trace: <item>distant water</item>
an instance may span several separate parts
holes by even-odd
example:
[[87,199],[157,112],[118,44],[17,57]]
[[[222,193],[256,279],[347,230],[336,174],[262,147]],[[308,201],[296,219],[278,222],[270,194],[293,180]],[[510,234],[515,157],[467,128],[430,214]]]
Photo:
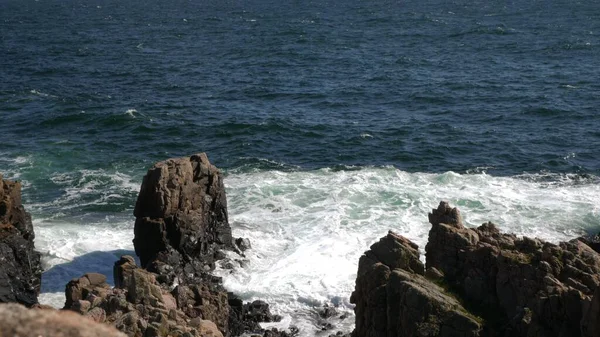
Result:
[[[299,325],[305,337],[314,335],[321,323],[311,308],[328,303],[350,312],[349,296],[353,288],[359,255],[390,228],[416,241],[423,249],[429,227],[426,213],[443,198],[460,207],[469,226],[492,220],[504,230],[554,241],[570,239],[584,233],[600,231],[600,13],[600,3],[592,1],[286,1],[156,1],[1,0],[0,9],[0,170],[6,177],[23,181],[25,206],[33,214],[38,249],[43,253],[46,270],[42,301],[62,307],[64,283],[88,270],[111,274],[113,261],[122,253],[132,253],[133,206],[145,170],[156,161],[206,151],[213,163],[224,170],[234,235],[252,239],[248,265],[231,273],[221,270],[226,286],[246,299],[261,298],[274,303],[274,310],[285,316],[283,324]],[[336,330],[351,330],[353,318],[332,320]]]

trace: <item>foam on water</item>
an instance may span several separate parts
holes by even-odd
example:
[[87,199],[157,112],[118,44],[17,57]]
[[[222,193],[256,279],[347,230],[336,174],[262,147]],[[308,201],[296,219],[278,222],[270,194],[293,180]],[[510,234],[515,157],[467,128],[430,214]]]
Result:
[[477,226],[486,221],[496,222],[503,231],[542,238],[553,242],[570,239],[586,232],[600,229],[600,210],[595,200],[600,190],[599,186],[593,179],[586,183],[566,176],[557,176],[551,181],[546,177],[526,176],[515,178],[492,177],[483,173],[462,175],[451,172],[441,174],[409,173],[392,168],[366,168],[358,170],[337,171],[329,169],[289,172],[271,171],[229,175],[226,180],[230,218],[235,236],[250,238],[253,249],[248,252],[249,265],[233,272],[220,270],[227,288],[248,300],[263,299],[273,303],[273,310],[289,318],[283,323],[300,326],[303,336],[310,336],[320,329],[322,322],[313,309],[327,303],[332,304],[349,313],[349,317],[342,320],[335,318],[331,321],[338,329],[350,331],[354,322],[349,297],[353,289],[359,256],[390,229],[415,241],[423,251],[430,226],[427,221],[427,213],[443,199],[460,208],[468,226]]
[[65,173],[55,173],[48,178],[59,192],[57,197],[25,205],[32,214],[36,236],[36,249],[42,253],[42,265],[45,271],[42,278],[42,292],[39,298],[40,303],[61,308],[64,304],[64,285],[70,280],[87,272],[97,272],[107,275],[109,283],[112,283],[112,266],[119,256],[126,254],[134,255],[132,242],[133,234],[133,204],[140,186],[133,182],[133,178],[122,172],[99,170],[81,170]]
[[[314,336],[326,322],[319,317],[315,309],[325,304],[337,306],[348,317],[341,319],[337,316],[329,320],[336,330],[351,331],[354,320],[349,297],[354,287],[358,258],[368,247],[391,229],[415,241],[423,251],[430,226],[427,221],[427,213],[443,199],[460,208],[467,226],[476,226],[486,221],[494,221],[505,232],[539,237],[553,242],[570,239],[584,233],[600,230],[600,209],[595,200],[600,191],[598,178],[574,175],[541,174],[512,177],[496,177],[485,174],[485,168],[475,169],[472,174],[443,173],[439,174],[405,172],[392,167],[347,167],[342,169],[247,171],[232,171],[225,178],[230,218],[235,236],[249,238],[253,247],[247,254],[246,266],[232,270],[218,269],[217,273],[224,277],[225,287],[247,300],[262,299],[272,303],[273,311],[285,317],[278,327],[299,326],[302,336]],[[132,254],[133,223],[132,208],[139,186],[130,175],[100,170],[79,170],[71,173],[51,175],[51,182],[62,191],[55,199],[25,206],[33,213],[37,248],[43,253],[44,276],[40,302],[60,307],[64,304],[64,286],[70,279],[91,271],[107,274],[111,282],[113,262],[122,254]]]

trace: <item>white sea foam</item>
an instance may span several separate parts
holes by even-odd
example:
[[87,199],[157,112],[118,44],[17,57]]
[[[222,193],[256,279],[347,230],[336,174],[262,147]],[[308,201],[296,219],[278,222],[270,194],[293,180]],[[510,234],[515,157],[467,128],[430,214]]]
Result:
[[[273,311],[285,317],[278,327],[299,326],[302,336],[313,336],[323,322],[314,309],[326,303],[337,306],[349,316],[344,319],[334,318],[329,321],[339,330],[351,331],[354,319],[349,297],[354,287],[358,258],[368,247],[391,229],[415,241],[423,250],[430,226],[427,221],[427,213],[443,199],[460,208],[467,226],[476,226],[486,221],[496,222],[503,231],[542,238],[553,242],[570,239],[590,230],[600,230],[600,209],[596,201],[600,188],[597,181],[573,175],[525,175],[517,177],[495,177],[487,175],[484,168],[473,174],[463,175],[451,172],[441,174],[409,173],[389,167],[340,170],[324,169],[313,171],[254,171],[247,173],[230,173],[225,179],[228,196],[229,214],[235,236],[250,238],[252,246],[246,266],[232,271],[219,269],[218,273],[224,277],[225,286],[246,300],[261,299],[271,302]],[[68,207],[91,203],[118,204],[124,198],[135,198],[140,185],[127,175],[107,173],[99,169],[52,176],[52,181],[66,190],[51,206],[65,206],[64,213],[40,218],[34,214],[37,246],[44,255],[44,266],[49,270],[44,276],[44,288],[40,301],[60,307],[64,303],[63,287],[68,280],[89,271],[99,271],[110,275],[113,262],[118,258],[117,250],[132,250],[133,220],[130,209],[114,213],[85,215],[71,212]],[[44,208],[39,205],[33,209],[38,213]]]
[[45,97],[55,98],[58,97],[50,94],[49,94],[38,91],[34,89],[29,91],[31,92],[30,93],[38,96]]
[[55,173],[49,178],[62,192],[61,196],[52,200],[40,203],[35,203],[28,205],[35,210],[50,207],[56,207],[64,210],[75,209],[93,205],[115,205],[119,203],[126,203],[139,192],[139,183],[133,181],[133,177],[123,173],[106,171],[101,169],[95,170],[82,170],[65,173]]
[[[430,226],[427,221],[427,213],[442,200],[447,200],[461,209],[467,225],[477,226],[486,221],[494,221],[503,231],[542,238],[551,241],[567,240],[577,236],[589,229],[600,229],[600,211],[595,200],[600,191],[598,184],[555,184],[526,177],[512,178],[492,177],[484,173],[464,175],[449,172],[442,174],[408,173],[392,168],[368,168],[360,170],[336,171],[325,169],[308,172],[283,172],[273,171],[231,175],[226,180],[230,218],[235,236],[250,238],[253,248],[248,253],[249,265],[231,273],[225,270],[218,271],[224,278],[226,287],[248,300],[264,299],[272,303],[275,311],[289,318],[286,322],[299,326],[303,336],[312,336],[320,327],[319,319],[311,308],[331,303],[350,313],[352,306],[348,301],[353,289],[359,256],[374,242],[391,229],[415,241],[423,250]],[[335,319],[331,322],[339,329],[348,331],[352,328],[353,315],[343,320]]]
[[130,109],[126,110],[125,114],[126,114],[133,118],[136,118],[136,115],[135,115],[138,111],[135,109]]
[[91,222],[85,222],[77,218],[35,220],[34,225],[36,233],[36,249],[42,253],[42,265],[45,271],[42,278],[42,292],[39,298],[40,303],[50,305],[59,308],[65,304],[64,287],[67,282],[88,272],[97,272],[107,275],[108,282],[112,282],[112,266],[119,256],[126,254],[134,255],[132,242],[133,230],[133,216],[121,215]]

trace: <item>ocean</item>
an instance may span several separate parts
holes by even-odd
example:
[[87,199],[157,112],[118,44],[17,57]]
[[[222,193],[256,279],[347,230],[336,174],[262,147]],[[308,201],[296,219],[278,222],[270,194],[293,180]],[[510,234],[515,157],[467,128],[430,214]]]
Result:
[[[278,327],[299,326],[302,337],[351,330],[354,320],[349,297],[354,287],[359,256],[390,229],[415,241],[423,251],[429,228],[426,213],[443,199],[460,208],[469,227],[491,220],[504,231],[557,242],[600,230],[600,3],[593,1],[296,1],[249,0],[245,1],[0,0],[0,173],[23,183],[23,202],[33,218],[37,249],[42,253],[44,268],[41,302],[62,308],[66,282],[90,270],[112,275],[112,264],[122,254],[133,254],[133,208],[144,173],[156,161],[203,152],[224,172],[233,236],[250,238],[252,246],[246,264],[233,270],[218,269],[226,287],[246,300],[261,299],[271,302],[273,311],[285,317]],[[326,304],[335,306],[348,317],[329,320],[334,330],[320,332],[324,323],[314,309]]]

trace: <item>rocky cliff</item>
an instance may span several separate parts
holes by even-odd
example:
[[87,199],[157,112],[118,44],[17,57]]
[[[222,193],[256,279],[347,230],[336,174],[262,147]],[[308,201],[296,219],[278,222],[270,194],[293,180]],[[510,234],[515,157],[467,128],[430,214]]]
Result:
[[0,303],[15,302],[28,306],[36,304],[40,288],[41,274],[40,254],[34,250],[34,233],[30,215],[25,210],[21,202],[21,183],[3,180],[0,174]]
[[404,237],[391,233],[372,246],[360,259],[356,287],[351,299],[356,305],[356,328],[352,336],[406,337],[413,336],[445,336],[566,337],[600,337],[600,256],[589,240],[579,239],[554,244],[540,240],[501,233],[493,223],[486,223],[477,228],[470,229],[463,225],[459,211],[443,202],[428,215],[432,225],[426,250],[426,265],[421,263],[417,246]]

